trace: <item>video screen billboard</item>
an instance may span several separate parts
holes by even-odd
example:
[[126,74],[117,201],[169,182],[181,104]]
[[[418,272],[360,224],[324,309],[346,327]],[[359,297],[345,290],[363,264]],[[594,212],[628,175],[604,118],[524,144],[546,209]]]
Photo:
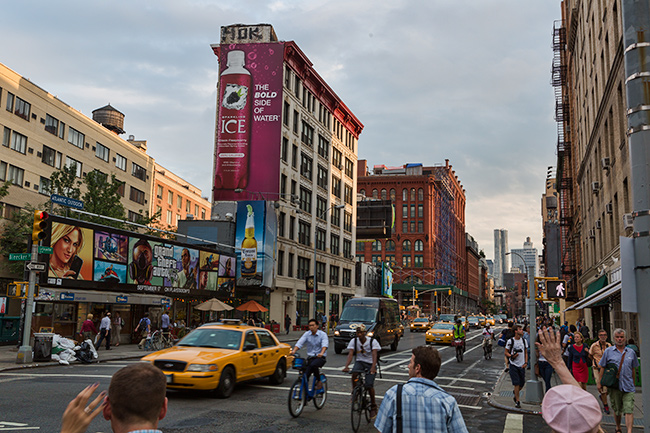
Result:
[[[279,193],[279,169],[281,137],[284,43],[253,43],[251,44],[221,44],[219,51],[219,61],[220,75],[218,89],[215,164],[213,187],[214,200],[246,200],[255,196],[250,193],[259,192]],[[242,192],[235,192],[236,188]]]
[[274,283],[274,260],[277,238],[277,220],[275,210],[270,202],[262,201],[239,201],[237,208],[237,217],[235,247],[236,245],[237,263],[236,274],[238,286],[256,286],[272,288]]
[[95,290],[111,290],[116,291],[201,296],[215,291],[223,297],[233,296],[235,288],[235,275],[232,267],[235,262],[235,256],[224,255],[214,251],[182,243],[51,215],[50,231],[42,244],[52,246],[53,253],[40,259],[48,263],[48,271],[41,274],[40,284],[44,287],[83,288]]

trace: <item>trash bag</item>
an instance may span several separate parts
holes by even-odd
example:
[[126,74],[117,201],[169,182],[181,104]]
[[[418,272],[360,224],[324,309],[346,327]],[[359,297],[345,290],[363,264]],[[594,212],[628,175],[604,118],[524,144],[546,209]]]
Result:
[[79,348],[75,352],[75,358],[82,363],[86,363],[87,364],[92,363],[94,359],[92,347],[86,340],[80,344]]

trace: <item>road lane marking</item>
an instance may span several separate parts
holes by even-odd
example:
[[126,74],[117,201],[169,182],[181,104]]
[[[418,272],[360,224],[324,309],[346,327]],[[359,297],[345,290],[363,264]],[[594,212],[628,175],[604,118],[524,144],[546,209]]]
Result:
[[0,374],[0,376],[14,376],[30,378],[45,377],[61,377],[70,378],[74,377],[79,378],[112,378],[112,375],[100,375],[78,374],[45,374],[23,373],[12,373],[4,372]]
[[521,414],[508,413],[505,421],[503,433],[519,433],[523,432],[523,415]]
[[[476,346],[470,349],[468,349],[463,353],[466,354],[472,351],[478,349],[476,348],[481,348],[481,346]],[[456,360],[455,355],[454,357],[449,359],[441,364],[441,366],[444,365],[448,363]]]

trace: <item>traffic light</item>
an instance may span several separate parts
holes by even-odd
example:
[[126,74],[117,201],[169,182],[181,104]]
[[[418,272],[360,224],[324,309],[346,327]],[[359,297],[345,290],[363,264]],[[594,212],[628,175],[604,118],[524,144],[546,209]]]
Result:
[[566,298],[566,281],[562,280],[546,280],[546,286],[547,294],[548,298]]
[[49,214],[43,211],[35,210],[34,213],[34,217],[32,237],[33,242],[38,242],[46,237],[45,231],[48,225]]
[[415,299],[418,299],[418,290],[413,291],[415,292]]
[[448,296],[449,294],[451,297],[452,293],[452,291],[451,288],[448,292]]

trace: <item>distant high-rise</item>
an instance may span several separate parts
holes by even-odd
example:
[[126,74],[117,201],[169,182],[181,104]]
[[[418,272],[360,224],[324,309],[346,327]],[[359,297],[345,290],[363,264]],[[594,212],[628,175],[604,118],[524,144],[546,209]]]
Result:
[[496,287],[503,287],[503,274],[510,272],[509,259],[506,253],[509,251],[508,246],[508,231],[504,229],[494,229],[494,259],[493,274]]
[[[512,268],[518,268],[521,273],[528,273],[528,277],[532,280],[536,276],[538,276],[538,261],[539,259],[537,249],[533,248],[533,244],[530,239],[530,237],[527,237],[523,245],[523,249],[513,249],[512,252],[517,254],[511,254],[512,262]],[[521,257],[523,257],[523,262]]]

